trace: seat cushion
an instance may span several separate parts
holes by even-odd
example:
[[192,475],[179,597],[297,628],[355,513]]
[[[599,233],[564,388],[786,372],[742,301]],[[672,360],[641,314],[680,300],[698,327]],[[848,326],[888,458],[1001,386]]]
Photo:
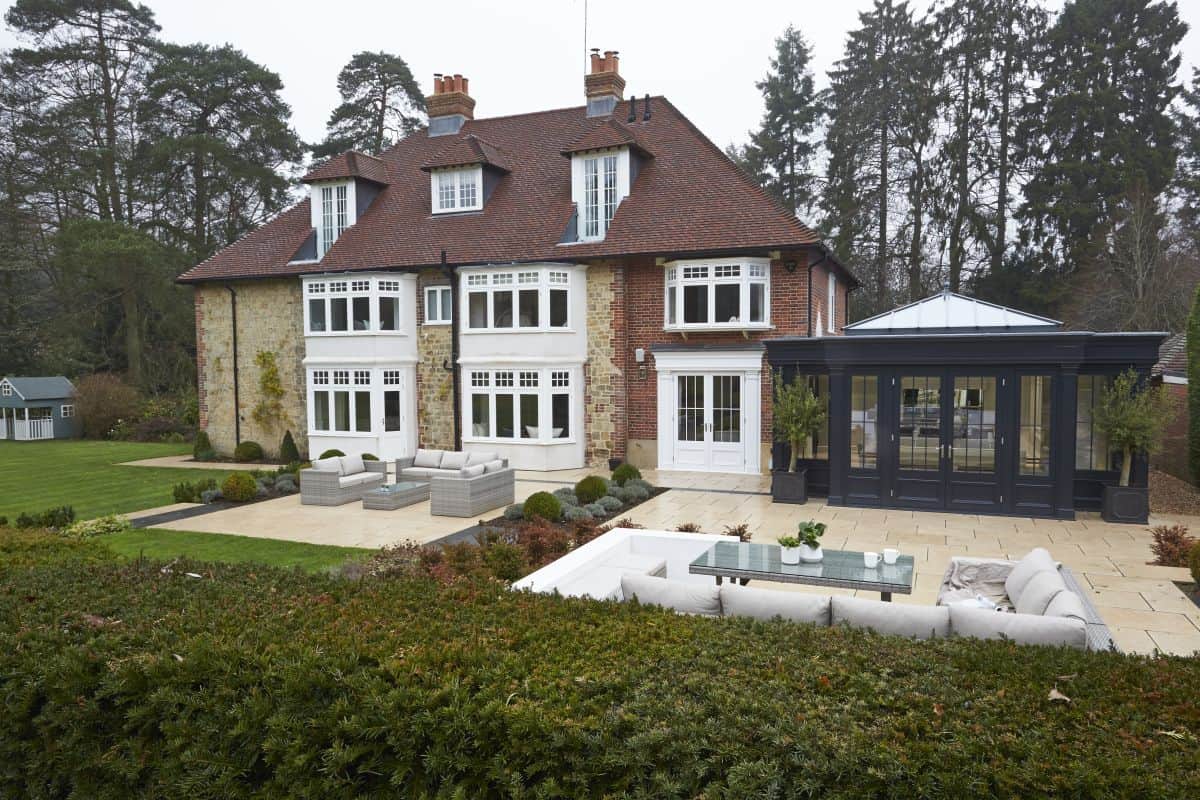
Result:
[[832,596],[831,621],[833,625],[844,625],[869,629],[879,633],[922,639],[948,637],[950,629],[950,608],[945,606],[926,606],[902,604],[840,596]]
[[719,616],[721,612],[720,592],[715,585],[695,584],[669,580],[665,578],[639,575],[624,575],[621,579],[622,596],[627,601],[636,597],[641,604],[657,605],[673,609],[680,613],[710,616]]
[[353,475],[367,471],[361,454],[340,457],[341,466],[343,475]]
[[443,456],[440,467],[444,469],[460,469],[466,466],[468,454],[460,451],[446,451]]
[[1036,573],[1047,570],[1057,570],[1057,564],[1046,549],[1038,547],[1033,550],[1016,563],[1005,580],[1005,590],[1011,603],[1015,606],[1019,599],[1023,589]]
[[331,457],[329,458],[312,460],[312,469],[323,472],[332,472],[341,475],[342,470],[341,462],[339,457]]
[[1057,594],[1051,601],[1045,609],[1044,616],[1051,617],[1070,617],[1086,622],[1089,618],[1082,600],[1075,592],[1068,589]]
[[460,470],[452,470],[437,468],[414,467],[403,468],[402,473],[405,477],[421,477],[444,476],[457,476]]
[[744,616],[762,620],[781,618],[789,621],[829,626],[831,616],[831,597],[799,592],[763,589],[726,584],[720,588],[722,609],[725,616]]
[[485,473],[485,465],[482,464],[478,464],[473,466],[466,466],[459,470],[460,476],[466,478],[479,477]]
[[413,466],[425,468],[438,468],[444,456],[444,451],[440,450],[427,450],[419,448],[416,452]]
[[466,466],[472,466],[478,464],[484,464],[499,459],[499,454],[492,452],[468,452]]
[[1021,644],[1064,645],[1085,650],[1087,643],[1087,630],[1083,621],[1070,617],[1051,617],[993,611],[953,606],[949,608],[952,635],[985,639],[1007,639]]
[[374,481],[381,476],[371,473],[363,473],[352,475],[339,477],[339,486],[342,488],[357,486]]
[[505,469],[504,461],[497,459],[486,462],[482,465],[486,473],[491,473],[500,471]]
[[1068,591],[1057,569],[1038,571],[1025,585],[1015,605],[1016,613],[1023,614],[1043,615],[1049,605],[1059,593]]

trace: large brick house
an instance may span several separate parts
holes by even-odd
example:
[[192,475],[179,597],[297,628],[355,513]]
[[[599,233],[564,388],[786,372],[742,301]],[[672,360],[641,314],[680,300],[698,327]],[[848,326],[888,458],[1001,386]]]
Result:
[[305,175],[310,197],[181,276],[195,291],[201,425],[221,452],[248,438],[275,452],[286,428],[313,454],[332,447],[396,458],[426,447],[488,446],[525,469],[574,468],[618,458],[641,466],[753,473],[768,469],[771,434],[769,373],[761,340],[783,336],[815,337],[841,333],[853,277],[824,247],[815,233],[765,194],[664,97],[625,98],[616,53],[593,54],[584,106],[477,120],[465,77],[436,75],[428,106],[430,125],[375,157],[348,151]]

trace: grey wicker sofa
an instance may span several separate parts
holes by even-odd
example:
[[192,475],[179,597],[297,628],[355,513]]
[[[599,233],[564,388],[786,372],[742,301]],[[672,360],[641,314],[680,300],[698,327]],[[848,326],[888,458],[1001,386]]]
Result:
[[396,460],[397,480],[426,480],[430,482],[431,514],[439,516],[470,517],[511,504],[515,501],[515,470],[496,453],[475,451],[447,451],[419,449],[415,456]]
[[387,462],[362,459],[361,455],[314,460],[312,468],[301,470],[299,474],[301,503],[307,505],[337,506],[360,500],[366,492],[384,486],[387,478]]

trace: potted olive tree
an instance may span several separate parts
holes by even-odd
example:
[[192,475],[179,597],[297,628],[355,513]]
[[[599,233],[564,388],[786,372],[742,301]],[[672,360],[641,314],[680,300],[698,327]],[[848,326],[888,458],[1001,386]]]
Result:
[[774,502],[800,504],[807,503],[806,469],[798,468],[798,461],[801,456],[807,458],[812,456],[813,437],[825,419],[826,414],[823,403],[814,394],[806,381],[799,378],[789,384],[785,384],[780,373],[776,371],[773,382],[773,422],[775,441],[789,445],[788,468],[782,469],[776,464],[772,472],[772,497]]
[[1110,447],[1120,450],[1122,455],[1120,478],[1117,486],[1105,485],[1103,492],[1102,516],[1106,521],[1143,524],[1148,521],[1149,508],[1148,487],[1130,485],[1132,467],[1135,456],[1154,452],[1158,448],[1164,428],[1170,422],[1173,415],[1161,390],[1143,385],[1135,371],[1130,369],[1116,377],[1102,392],[1094,417],[1096,428],[1106,436]]

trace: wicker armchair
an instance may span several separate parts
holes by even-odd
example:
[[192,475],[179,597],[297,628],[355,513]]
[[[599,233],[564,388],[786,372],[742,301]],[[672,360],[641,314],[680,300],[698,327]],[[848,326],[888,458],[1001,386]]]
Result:
[[364,461],[365,472],[343,477],[337,472],[312,469],[304,469],[299,472],[301,503],[307,505],[337,506],[360,500],[365,493],[385,485],[387,477],[387,461]]
[[430,477],[431,514],[440,516],[473,517],[487,511],[497,509],[513,503],[515,499],[515,470],[507,466],[500,470],[473,477],[435,475]]

